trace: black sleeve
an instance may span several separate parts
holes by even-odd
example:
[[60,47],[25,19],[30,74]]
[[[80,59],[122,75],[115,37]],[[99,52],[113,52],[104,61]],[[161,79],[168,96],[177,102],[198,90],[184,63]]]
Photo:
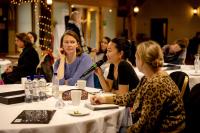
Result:
[[108,79],[114,80],[114,64],[110,64],[109,71],[107,78]]
[[133,69],[131,65],[127,62],[125,61],[123,61],[119,63],[118,70],[118,81],[119,85],[129,85],[131,79],[132,73],[132,69]]

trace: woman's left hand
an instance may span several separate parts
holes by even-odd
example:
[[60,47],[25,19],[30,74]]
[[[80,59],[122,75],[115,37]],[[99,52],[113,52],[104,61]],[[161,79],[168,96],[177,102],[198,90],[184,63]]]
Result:
[[95,96],[91,96],[90,100],[91,104],[96,105],[96,104],[100,104],[104,103],[104,98],[103,97],[98,95],[93,95]]

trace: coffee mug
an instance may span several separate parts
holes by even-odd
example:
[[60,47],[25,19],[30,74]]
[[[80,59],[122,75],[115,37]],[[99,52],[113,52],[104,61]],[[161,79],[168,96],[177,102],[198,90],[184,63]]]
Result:
[[71,93],[72,105],[77,106],[80,104],[81,99],[81,95],[82,91],[80,90],[71,90]]
[[86,80],[77,80],[77,83],[74,85],[78,88],[76,89],[85,89],[86,85]]

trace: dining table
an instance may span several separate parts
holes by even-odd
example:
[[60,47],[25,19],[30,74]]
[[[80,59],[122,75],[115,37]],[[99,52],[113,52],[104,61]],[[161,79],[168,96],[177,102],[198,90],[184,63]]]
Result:
[[[87,87],[86,86],[85,90],[90,93],[87,100],[81,100],[80,106],[73,106],[71,100],[64,101],[65,105],[63,108],[56,108],[55,106],[57,99],[51,96],[44,101],[35,102],[27,103],[23,102],[14,104],[6,104],[0,103],[0,133],[114,133],[118,132],[122,124],[125,113],[126,108],[122,106],[114,109],[104,109],[95,111],[91,110],[85,106],[86,102],[87,104],[91,102],[89,102],[90,94],[96,93],[99,94],[99,89]],[[15,124],[12,123],[20,113],[25,110],[56,110],[53,116],[48,124],[29,124],[25,123]],[[0,93],[3,93],[13,91],[24,90],[22,84],[12,84],[10,85],[0,85]],[[59,87],[59,91],[63,92],[74,88],[74,86],[60,85]],[[87,113],[84,115],[72,115],[69,113],[73,110],[79,110],[80,112]],[[46,89],[46,93],[49,94],[51,93],[51,84]]]
[[[191,90],[193,86],[194,87],[196,84],[200,83],[200,70],[197,72],[196,73],[193,65],[173,65],[176,67],[162,67],[161,69],[165,71],[169,74],[170,74],[177,71],[181,71],[185,73],[189,76],[189,86]],[[145,75],[143,73],[139,71],[137,67],[134,67],[134,69],[136,73],[140,80],[143,76]]]

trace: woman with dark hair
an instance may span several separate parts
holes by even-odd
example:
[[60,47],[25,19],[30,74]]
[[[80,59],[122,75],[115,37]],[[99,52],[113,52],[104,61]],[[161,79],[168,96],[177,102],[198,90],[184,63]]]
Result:
[[[106,69],[107,68],[109,67],[109,63],[107,61],[107,55],[106,57],[108,43],[109,43],[111,39],[108,37],[103,37],[102,41],[100,43],[99,50],[98,50],[96,54],[95,52],[94,61],[94,62],[98,62],[99,60],[103,60],[107,63],[104,63],[101,67],[101,68],[103,72],[104,73]],[[94,76],[94,80],[95,88],[101,88],[101,86],[98,78],[95,74]],[[96,50],[93,51],[96,52]]]
[[96,61],[102,60],[102,59],[106,61],[107,61],[107,60],[106,54],[107,50],[108,43],[112,40],[108,37],[103,37],[102,41],[101,41],[99,49],[97,53],[96,54]]
[[33,45],[33,47],[37,52],[39,56],[39,59],[41,59],[41,54],[42,52],[39,45],[37,43],[36,45],[37,39],[37,34],[33,32],[28,32],[27,35],[28,36],[30,40]]
[[[92,61],[88,54],[83,53],[83,51],[81,45],[81,41],[80,36],[79,36],[73,31],[67,30],[63,35],[61,39],[59,54],[60,59],[56,61],[54,68],[54,72],[56,72],[59,80],[60,80],[60,84],[75,85],[78,79],[79,80],[81,75],[92,66]],[[91,73],[82,79],[85,79],[87,82],[87,86],[92,87],[94,87],[94,84],[93,73]]]
[[127,61],[130,55],[130,44],[126,39],[118,38],[113,38],[109,44],[108,43],[107,54],[108,62],[112,64],[110,64],[109,72],[107,78],[107,80],[104,78],[102,70],[99,68],[96,69],[96,74],[104,91],[109,92],[113,92],[119,94],[123,94],[135,88],[139,82],[139,80],[131,64]]
[[10,65],[2,75],[2,77],[4,81],[5,84],[13,83],[17,83],[20,82],[22,77],[24,77],[36,74],[36,68],[39,62],[39,58],[37,53],[33,47],[32,48],[32,44],[29,38],[26,33],[18,33],[20,34],[16,34],[15,44],[16,44],[18,48],[22,48],[23,50],[18,60],[18,64],[17,66],[12,68]]
[[37,34],[33,32],[28,32],[27,34],[30,39],[30,40],[34,45],[36,43],[37,39]]

